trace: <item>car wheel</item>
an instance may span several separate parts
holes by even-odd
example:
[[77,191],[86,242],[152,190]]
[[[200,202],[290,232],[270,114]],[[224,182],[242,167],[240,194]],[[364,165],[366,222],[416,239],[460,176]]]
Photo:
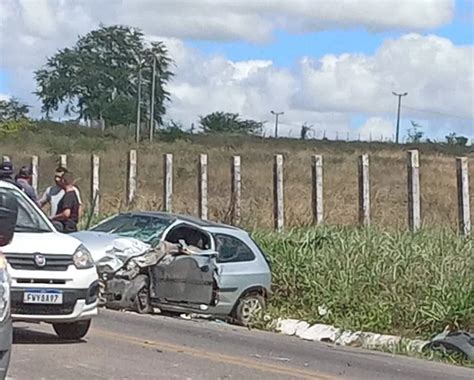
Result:
[[236,323],[244,326],[248,326],[252,321],[256,320],[261,317],[265,308],[265,298],[261,295],[256,293],[252,293],[243,296],[240,298],[233,314],[234,320]]
[[134,306],[135,311],[140,314],[144,314],[149,313],[151,309],[150,298],[148,282],[147,281],[140,289],[135,297]]
[[53,328],[56,333],[60,338],[70,340],[80,340],[86,335],[89,330],[91,323],[91,319],[87,320],[79,321],[71,323],[53,323]]

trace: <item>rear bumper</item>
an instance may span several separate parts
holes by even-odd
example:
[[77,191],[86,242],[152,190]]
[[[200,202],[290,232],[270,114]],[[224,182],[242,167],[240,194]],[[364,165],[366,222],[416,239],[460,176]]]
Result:
[[13,288],[11,291],[11,303],[12,317],[14,321],[49,322],[71,322],[80,320],[89,319],[98,314],[97,304],[98,286],[98,282],[96,281],[90,285],[88,289],[74,289],[54,288],[54,290],[60,290],[63,294],[63,304],[59,305],[37,304],[27,304],[23,303],[23,298],[24,292],[29,288]]

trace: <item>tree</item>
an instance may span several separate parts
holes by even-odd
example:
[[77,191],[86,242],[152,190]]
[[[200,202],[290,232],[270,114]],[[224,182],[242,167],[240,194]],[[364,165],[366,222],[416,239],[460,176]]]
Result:
[[0,100],[0,121],[17,121],[21,119],[26,119],[29,111],[30,106],[22,103],[18,100],[14,98],[9,99],[11,100]]
[[411,120],[412,128],[408,130],[408,138],[409,142],[414,143],[420,143],[424,135],[424,132],[420,129],[424,128],[419,124]]
[[255,134],[260,134],[263,128],[263,122],[259,122],[249,119],[241,120],[239,114],[234,113],[214,112],[204,117],[200,116],[200,125],[205,133],[232,133],[248,135]]
[[142,115],[149,116],[153,60],[156,59],[156,80],[154,121],[161,125],[166,103],[170,98],[165,86],[174,74],[170,70],[172,61],[163,42],[153,42],[147,47],[144,40],[144,34],[138,29],[119,25],[107,27],[101,27],[79,38],[74,47],[61,50],[48,59],[46,65],[35,73],[37,88],[36,94],[42,100],[42,110],[48,115],[63,106],[66,114],[76,114],[80,120],[103,121],[113,124],[128,124],[134,121],[137,104],[138,75],[141,66],[143,110]]
[[462,146],[466,146],[468,142],[468,138],[464,136],[457,136],[456,133],[452,132],[446,136],[446,140],[448,145],[455,145]]

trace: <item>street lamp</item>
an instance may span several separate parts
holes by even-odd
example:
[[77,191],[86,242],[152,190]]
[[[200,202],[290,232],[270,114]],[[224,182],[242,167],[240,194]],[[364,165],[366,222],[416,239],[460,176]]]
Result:
[[284,112],[276,112],[272,110],[271,111],[271,112],[274,116],[275,114],[275,138],[278,138],[278,122],[279,116],[284,114]]
[[141,73],[142,67],[145,62],[145,60],[139,58],[135,53],[134,57],[138,65],[138,79],[137,100],[137,107],[136,128],[136,140],[137,144],[139,143],[140,139],[140,135],[141,113]]
[[154,56],[153,59],[152,83],[151,95],[151,99],[150,104],[151,102],[150,111],[150,129],[149,134],[150,142],[154,141],[153,140],[154,130],[154,104],[155,100],[156,72],[156,56]]
[[403,93],[400,93],[392,92],[393,95],[398,97],[398,108],[397,117],[396,136],[396,142],[398,145],[399,141],[399,133],[400,117],[401,103],[401,99],[402,97],[407,95],[408,94],[407,92]]

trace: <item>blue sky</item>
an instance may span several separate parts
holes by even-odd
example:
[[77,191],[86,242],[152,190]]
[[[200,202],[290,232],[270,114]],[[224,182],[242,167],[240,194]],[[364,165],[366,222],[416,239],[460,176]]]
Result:
[[[317,14],[307,16],[309,21],[317,20],[316,27],[310,27],[299,33],[290,33],[293,27],[284,28],[270,22],[270,32],[259,27],[275,15],[261,4],[255,5],[262,8],[249,16],[247,7],[242,14],[237,10],[223,6],[222,14],[230,21],[228,30],[220,22],[213,26],[211,18],[204,22],[209,13],[206,9],[187,20],[185,5],[179,6],[179,1],[159,6],[155,3],[123,0],[122,4],[129,3],[131,8],[122,11],[104,3],[103,12],[84,0],[78,0],[74,9],[63,4],[44,3],[51,9],[41,8],[33,2],[21,3],[16,0],[7,0],[6,15],[9,11],[21,21],[10,17],[12,24],[4,23],[12,40],[25,41],[36,39],[34,46],[27,42],[24,49],[14,42],[0,41],[3,57],[16,56],[16,61],[0,58],[0,94],[18,97],[26,102],[33,103],[38,114],[38,102],[32,94],[34,90],[33,71],[47,55],[51,55],[59,48],[70,45],[77,35],[85,33],[102,22],[106,24],[124,23],[142,28],[147,34],[175,38],[184,43],[178,52],[185,57],[175,78],[176,100],[171,107],[171,116],[189,122],[207,105],[189,97],[192,92],[196,97],[205,98],[207,89],[204,84],[194,88],[190,74],[193,51],[205,57],[207,64],[201,67],[207,69],[210,63],[216,64],[212,57],[223,57],[228,63],[220,63],[236,73],[240,68],[235,68],[234,63],[249,62],[248,66],[257,67],[250,61],[263,60],[272,62],[272,74],[265,68],[255,69],[259,73],[244,79],[235,88],[235,79],[225,77],[218,80],[227,86],[222,90],[237,92],[234,103],[260,90],[257,86],[266,81],[267,76],[277,73],[279,79],[287,80],[306,91],[289,98],[279,106],[289,108],[281,123],[288,123],[287,129],[295,127],[304,120],[316,124],[344,135],[348,130],[357,134],[371,117],[378,117],[371,124],[377,133],[390,134],[397,100],[387,91],[388,101],[373,109],[362,106],[348,104],[352,99],[341,101],[341,109],[337,108],[338,99],[345,90],[349,94],[360,86],[355,82],[348,90],[331,84],[318,67],[323,65],[322,58],[329,55],[337,56],[337,73],[344,64],[341,55],[349,53],[352,57],[350,70],[364,71],[363,64],[357,63],[357,54],[369,61],[390,40],[401,46],[407,33],[416,33],[427,38],[417,41],[421,46],[431,43],[430,48],[443,45],[442,41],[429,41],[428,35],[447,38],[454,46],[456,53],[461,52],[463,46],[474,47],[474,0],[456,0],[454,16],[448,23],[434,22],[435,27],[426,27],[425,19],[438,10],[436,0],[425,16],[423,0],[413,0],[415,16],[414,21],[399,21],[400,26],[384,27],[384,31],[373,32],[368,30],[367,21],[353,22],[351,15],[341,16],[341,21],[335,18],[330,28],[321,27],[321,21]],[[473,125],[472,114],[465,99],[463,108],[455,102],[444,107],[448,102],[442,99],[442,93],[453,91],[473,99],[473,88],[451,89],[448,84],[453,81],[453,72],[463,72],[472,77],[468,61],[463,68],[440,68],[439,72],[447,74],[446,81],[438,81],[436,72],[422,83],[403,100],[405,105],[429,111],[425,113],[412,110],[410,117],[422,122],[431,136],[442,138],[447,131],[459,129],[460,133],[474,133],[467,125]],[[262,99],[260,108],[269,109],[278,103],[278,95],[271,85],[265,84],[266,88],[261,88]],[[241,108],[234,111],[260,119],[272,119],[265,113],[260,113],[256,105],[253,110],[248,101],[241,101]],[[424,87],[430,90],[429,94],[436,100],[431,106],[428,100],[415,99],[413,93],[421,94]],[[334,97],[333,102],[327,101],[317,94],[321,82],[328,86],[328,98]],[[282,0],[280,17],[287,17],[286,25],[292,22],[291,8],[285,7]],[[313,61],[304,67],[310,76],[304,77],[300,65],[304,56]],[[303,98],[309,99],[314,95],[319,100],[309,105],[294,104]],[[164,25],[176,15],[184,20],[182,28],[175,24]],[[377,10],[390,21],[391,11],[396,19],[396,9]],[[232,106],[223,102],[214,101],[211,106],[225,109]],[[438,0],[441,15],[442,1],[444,8],[449,7],[449,0]],[[327,12],[329,1],[321,0],[322,12]],[[410,118],[402,120],[402,131],[410,125]],[[440,83],[445,87],[438,94],[434,94],[432,88],[438,88]],[[219,72],[208,72],[209,84]],[[413,81],[418,81],[420,74],[414,67]],[[317,78],[311,88],[303,89],[313,78]],[[68,12],[72,12],[68,20],[60,20],[57,15],[68,16]],[[191,92],[180,94],[186,86],[192,88]],[[464,54],[473,65],[473,55]],[[252,32],[263,37],[253,39]],[[234,20],[238,20],[242,25],[233,25]],[[332,81],[342,81],[333,75]],[[179,103],[183,104],[183,109],[177,109]],[[123,15],[123,20],[112,15]],[[394,64],[393,75],[398,75]],[[251,17],[248,22],[241,17]],[[459,116],[462,112],[462,118],[444,116]],[[378,95],[373,95],[375,104]],[[156,20],[163,14],[161,22]],[[54,24],[56,29],[47,27]],[[2,8],[0,3],[0,22]]]

